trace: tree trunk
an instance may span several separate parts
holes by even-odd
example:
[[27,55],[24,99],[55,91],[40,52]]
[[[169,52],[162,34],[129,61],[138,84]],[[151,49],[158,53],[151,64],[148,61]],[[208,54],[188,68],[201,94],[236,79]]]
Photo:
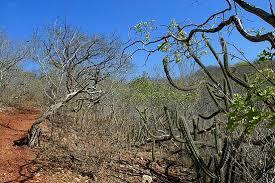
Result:
[[14,141],[14,145],[19,146],[21,146],[26,145],[30,147],[34,147],[36,143],[37,141],[38,143],[38,138],[41,133],[41,128],[40,130],[39,124],[40,124],[50,117],[52,114],[60,108],[67,103],[81,92],[83,90],[78,90],[80,91],[73,92],[67,95],[64,99],[59,102],[55,104],[50,106],[38,119],[34,122],[26,135],[20,139]]

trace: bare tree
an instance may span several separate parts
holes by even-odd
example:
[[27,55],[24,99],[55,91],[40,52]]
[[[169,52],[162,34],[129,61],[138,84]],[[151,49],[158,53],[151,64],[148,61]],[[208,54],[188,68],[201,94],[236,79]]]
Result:
[[99,84],[108,77],[116,72],[127,64],[128,60],[120,56],[120,48],[121,46],[118,38],[114,37],[109,38],[99,35],[89,36],[85,34],[78,29],[65,24],[57,24],[48,28],[45,33],[40,36],[35,36],[33,49],[34,59],[40,64],[42,77],[48,85],[45,89],[45,94],[51,99],[51,104],[41,116],[34,123],[28,133],[27,136],[15,142],[16,145],[22,145],[26,144],[30,146],[34,146],[40,131],[38,125],[44,121],[56,111],[68,103],[78,102],[80,109],[83,103],[88,103],[92,104],[98,102],[104,93],[99,87]]
[[1,31],[0,32],[0,82],[1,88],[0,90],[2,91],[7,87],[5,86],[9,83],[9,79],[10,79],[14,68],[16,68],[17,64],[28,56],[29,53],[28,48],[29,43],[17,43],[17,44],[11,41],[7,36],[5,32]]

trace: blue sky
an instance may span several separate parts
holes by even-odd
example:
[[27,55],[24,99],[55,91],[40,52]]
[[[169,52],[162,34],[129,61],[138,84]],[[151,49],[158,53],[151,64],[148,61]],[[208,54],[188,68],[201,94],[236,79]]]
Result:
[[[53,22],[57,19],[64,19],[71,24],[80,28],[86,32],[93,33],[98,33],[109,34],[113,32],[117,33],[123,40],[127,40],[129,28],[142,21],[154,20],[159,24],[168,24],[173,18],[180,22],[188,18],[197,23],[202,22],[209,14],[221,9],[225,6],[225,1],[217,0],[212,0],[213,4],[208,1],[200,0],[113,0],[28,0],[0,0],[0,28],[4,29],[12,39],[17,40],[24,39],[28,39],[33,31]],[[161,57],[157,56],[152,57],[144,67],[144,55],[140,54],[134,57],[135,70],[137,74],[146,71],[152,71],[159,67]],[[268,44],[260,44],[259,48],[246,41],[236,37],[239,46],[245,47],[245,51],[250,52],[249,58],[255,58],[260,48],[265,48]],[[257,20],[253,24],[257,25]],[[33,66],[29,64],[30,69]]]

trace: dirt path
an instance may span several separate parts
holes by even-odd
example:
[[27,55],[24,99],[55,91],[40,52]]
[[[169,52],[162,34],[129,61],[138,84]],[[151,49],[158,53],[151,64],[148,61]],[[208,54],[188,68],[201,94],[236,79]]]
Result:
[[[36,157],[35,153],[30,148],[13,146],[13,141],[17,140],[25,135],[35,120],[40,114],[40,111],[36,110],[19,110],[11,108],[4,110],[0,110],[0,183],[73,183],[88,183],[90,179],[89,177],[83,177],[75,172],[71,172],[71,171],[58,166],[54,169],[46,164],[43,164],[43,169],[40,171],[33,161]],[[139,157],[134,151],[128,154],[124,151],[125,157],[122,152],[121,156],[117,157],[119,163],[115,165],[115,162],[111,169],[105,169],[97,175],[98,180],[96,182],[104,183],[105,182],[123,182],[120,180],[132,180],[129,182],[140,182],[140,176],[133,176],[129,177],[127,173],[133,171],[132,163],[135,162],[135,166],[144,171],[149,169],[146,165],[146,160],[150,159],[151,154],[148,150],[147,154],[141,153]],[[186,182],[192,182],[186,180],[191,180],[193,176],[188,169],[182,176]],[[164,175],[166,170],[159,166],[153,169]],[[128,168],[125,162],[130,162]],[[49,166],[49,169],[45,168]]]
[[40,112],[37,110],[19,110],[10,108],[0,111],[0,182],[5,183],[12,182],[10,183],[21,182],[42,182],[35,177],[34,177],[36,170],[32,164],[32,159],[34,161],[35,155],[30,148],[24,147],[19,147],[13,146],[13,141],[18,139],[24,135],[31,126],[35,119],[39,116]]

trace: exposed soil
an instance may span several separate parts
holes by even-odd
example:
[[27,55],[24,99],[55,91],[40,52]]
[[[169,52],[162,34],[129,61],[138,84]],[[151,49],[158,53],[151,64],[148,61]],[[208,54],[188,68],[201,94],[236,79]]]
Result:
[[141,177],[149,172],[153,177],[156,176],[154,182],[167,182],[167,180],[175,180],[171,182],[193,182],[193,178],[194,176],[191,169],[184,169],[175,167],[168,169],[173,166],[168,166],[163,163],[161,164],[166,166],[163,167],[156,163],[152,163],[148,164],[151,153],[146,151],[140,154],[133,151],[123,151],[118,157],[114,157],[114,160],[106,167],[98,172],[97,176],[97,180],[90,181],[89,177],[79,175],[76,173],[58,166],[58,163],[55,168],[49,165],[47,161],[40,164],[37,163],[40,158],[37,158],[37,154],[31,149],[27,147],[18,147],[13,145],[13,141],[19,139],[25,135],[35,120],[42,113],[36,109],[26,110],[10,108],[0,109],[0,183],[67,183],[109,182],[141,182]]
[[36,156],[34,152],[30,149],[26,147],[21,147],[13,146],[13,141],[17,140],[25,135],[27,131],[31,126],[34,121],[39,115],[40,111],[36,109],[26,110],[22,110],[11,108],[5,108],[0,111],[0,183],[31,182],[45,182],[42,177],[35,176],[39,169],[33,163]]

